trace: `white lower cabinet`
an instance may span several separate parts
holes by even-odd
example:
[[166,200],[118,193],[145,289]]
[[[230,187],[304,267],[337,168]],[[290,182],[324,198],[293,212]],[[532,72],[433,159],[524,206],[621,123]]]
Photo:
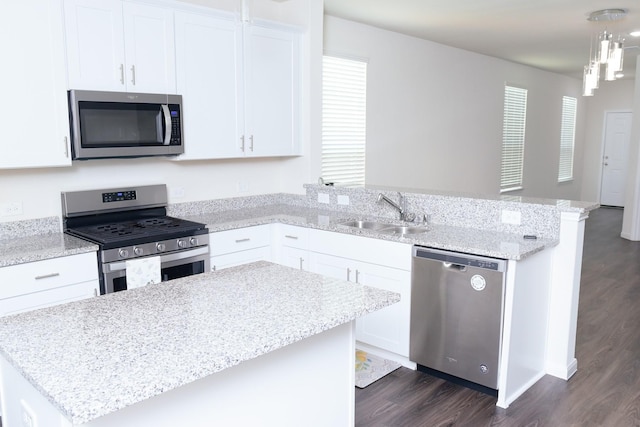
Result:
[[61,257],[0,268],[0,316],[8,315],[51,306],[92,297],[99,295],[99,284],[97,262],[97,257],[95,252]]
[[272,260],[271,253],[271,225],[261,225],[211,233],[209,244],[211,258],[210,263],[212,271],[261,260],[268,261]]
[[294,226],[282,224],[273,224],[274,237],[273,240],[274,254],[274,258],[279,264],[306,271],[309,271],[309,244],[308,242],[309,230],[303,227]]
[[411,291],[411,245],[381,240],[315,230],[310,230],[309,245],[309,265],[310,271],[338,279],[345,280],[399,293],[401,297],[400,302],[356,320],[356,337],[358,341],[409,358],[410,311]]
[[356,337],[358,341],[407,357],[409,356],[410,298],[410,271],[398,269],[320,253],[310,252],[310,265],[311,271],[330,277],[362,284],[386,290],[401,293],[401,302],[360,318],[356,322]]
[[411,298],[411,245],[407,244],[282,224],[272,224],[210,233],[211,267],[214,270],[260,260],[271,260],[283,265],[335,278],[399,293],[401,297],[400,302],[356,320],[356,337],[359,342],[408,358],[409,354],[410,304]]

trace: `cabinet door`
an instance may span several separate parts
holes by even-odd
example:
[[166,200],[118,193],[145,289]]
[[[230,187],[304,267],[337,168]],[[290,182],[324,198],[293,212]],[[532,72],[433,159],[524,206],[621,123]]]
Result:
[[229,19],[192,13],[176,12],[175,19],[177,72],[177,92],[183,96],[185,153],[176,160],[226,158],[243,156],[238,132],[239,104],[237,91],[240,86],[241,68],[241,33],[233,17]]
[[355,276],[354,261],[349,259],[315,252],[309,252],[309,262],[310,271],[319,274],[337,279],[348,281],[355,281]]
[[244,32],[245,62],[245,134],[245,153],[249,156],[275,156],[299,154],[300,63],[299,34],[290,31],[247,25]]
[[155,93],[176,93],[175,58],[175,48],[173,18],[173,10],[141,4],[125,2],[123,8],[124,35],[125,39],[126,86],[128,91],[132,92]]
[[309,271],[309,252],[306,250],[288,246],[283,246],[281,249],[279,263],[286,266],[306,271]]
[[126,91],[126,71],[125,66],[122,6],[121,0],[64,0],[69,88],[74,89],[115,91]]
[[4,3],[0,17],[0,35],[3,41],[2,48],[3,63],[0,69],[0,79],[3,83],[3,96],[4,102],[0,103],[0,114],[4,123],[1,143],[0,168],[19,168],[70,165],[68,107],[67,108],[62,13],[60,2],[44,0],[24,0]]
[[358,283],[394,292],[400,293],[402,299],[398,303],[360,318],[356,321],[356,340],[391,351],[402,356],[409,357],[410,318],[410,305],[411,297],[410,272],[361,262],[356,265],[356,273]]

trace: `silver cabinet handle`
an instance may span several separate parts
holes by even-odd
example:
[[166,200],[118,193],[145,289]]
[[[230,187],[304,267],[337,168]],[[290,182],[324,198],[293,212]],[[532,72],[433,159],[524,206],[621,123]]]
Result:
[[348,267],[347,270],[347,279],[345,280],[350,281],[350,273],[351,271]]
[[250,151],[252,151],[253,153],[254,147],[254,137],[252,134],[249,139],[250,139]]
[[68,158],[69,156],[69,151],[68,138],[65,136],[63,139],[64,147],[65,157]]
[[123,86],[125,83],[124,68],[124,64],[120,64],[120,81]]
[[98,295],[98,291],[95,287],[93,290],[94,297],[97,297]]
[[301,256],[299,260],[300,266],[300,270],[303,270],[303,264],[304,260]]
[[251,240],[250,238],[244,238],[242,239],[238,239],[234,241],[237,243],[242,243],[247,242]]
[[60,276],[60,273],[55,272],[57,273],[53,273],[37,276],[36,275],[35,280],[40,280]]
[[284,237],[289,239],[298,240],[298,237],[297,236],[289,235],[285,235]]
[[359,283],[359,270],[356,269],[355,274],[355,282],[358,283]]
[[214,265],[212,266],[211,267],[211,271],[216,271],[216,266]]
[[131,68],[131,73],[132,75],[131,82],[134,86],[136,84],[135,69],[135,65],[132,65]]
[[240,138],[241,142],[241,151],[244,152],[245,150],[245,137],[243,134]]

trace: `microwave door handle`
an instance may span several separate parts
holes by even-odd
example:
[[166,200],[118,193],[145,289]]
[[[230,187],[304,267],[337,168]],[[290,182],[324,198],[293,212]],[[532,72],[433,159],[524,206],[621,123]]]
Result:
[[161,107],[163,111],[164,121],[165,127],[164,144],[162,145],[168,145],[170,144],[171,134],[171,117],[168,105],[164,103]]

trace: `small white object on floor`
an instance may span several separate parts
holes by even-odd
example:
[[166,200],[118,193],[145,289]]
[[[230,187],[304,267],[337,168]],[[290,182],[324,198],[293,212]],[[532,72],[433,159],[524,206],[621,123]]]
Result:
[[359,388],[364,388],[402,366],[400,364],[366,352],[361,350],[356,350],[355,375],[355,385]]

